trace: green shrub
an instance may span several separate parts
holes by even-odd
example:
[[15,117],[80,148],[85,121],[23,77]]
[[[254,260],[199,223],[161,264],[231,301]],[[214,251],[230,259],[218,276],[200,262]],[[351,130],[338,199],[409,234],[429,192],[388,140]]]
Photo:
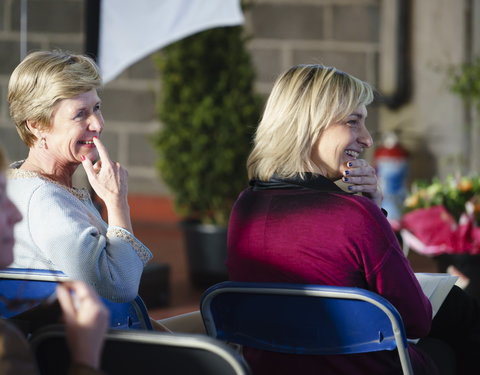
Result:
[[251,140],[260,115],[260,101],[253,88],[254,74],[249,54],[246,50],[241,26],[211,29],[194,35],[166,47],[155,59],[161,75],[161,95],[159,103],[159,117],[163,126],[155,137],[155,146],[159,156],[157,166],[162,178],[174,194],[176,208],[183,217],[217,225],[226,225],[232,205],[241,190],[247,185],[246,160],[251,147]]
[[453,82],[451,86],[452,91],[460,96],[464,100],[473,104],[478,112],[480,112],[480,57],[477,57],[473,62],[462,64],[460,67],[454,68],[451,71]]

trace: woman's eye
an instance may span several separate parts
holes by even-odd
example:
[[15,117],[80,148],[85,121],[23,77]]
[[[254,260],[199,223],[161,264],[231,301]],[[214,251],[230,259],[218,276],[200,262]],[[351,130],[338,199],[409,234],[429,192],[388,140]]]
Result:
[[99,104],[98,104],[94,107],[94,111],[99,111],[101,109],[101,105]]
[[84,115],[84,111],[82,111],[84,110],[80,111],[75,115],[74,119],[82,118]]
[[357,126],[359,125],[359,121],[357,120],[351,120],[347,122],[348,125],[353,126]]

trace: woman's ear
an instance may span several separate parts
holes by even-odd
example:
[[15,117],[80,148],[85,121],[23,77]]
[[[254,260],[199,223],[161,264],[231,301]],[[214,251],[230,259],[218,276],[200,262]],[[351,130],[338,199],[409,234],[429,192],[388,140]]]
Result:
[[27,120],[26,123],[29,130],[35,137],[34,143],[38,145],[39,148],[45,148],[46,150],[47,146],[46,139],[44,135],[44,132],[39,122],[30,120]]
[[42,133],[40,129],[39,123],[36,121],[30,120],[26,120],[26,123],[29,130],[34,136],[38,139],[42,138]]

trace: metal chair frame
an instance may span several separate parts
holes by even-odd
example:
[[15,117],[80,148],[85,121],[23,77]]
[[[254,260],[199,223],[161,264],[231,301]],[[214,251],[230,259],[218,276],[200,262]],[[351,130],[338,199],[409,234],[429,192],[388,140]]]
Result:
[[[214,374],[221,375],[250,375],[250,369],[242,357],[230,347],[222,342],[205,335],[191,334],[138,331],[132,330],[110,330],[106,333],[101,362],[101,370],[113,374],[127,374],[134,373],[138,375],[148,374],[177,375],[189,374],[206,375]],[[41,374],[58,375],[66,373],[70,362],[70,355],[66,341],[65,332],[62,326],[54,325],[39,330],[32,337],[30,342],[37,360]]]
[[277,283],[255,283],[226,281],[215,285],[206,290],[202,297],[200,310],[208,335],[221,340],[259,349],[286,353],[324,355],[360,353],[383,350],[397,350],[404,374],[414,374],[408,352],[408,343],[402,319],[395,307],[384,298],[375,293],[359,288],[330,286]]
[[[55,270],[37,269],[11,268],[0,270],[0,294],[4,300],[0,300],[0,317],[8,319],[14,319],[18,315],[41,304],[43,300],[54,294],[58,283],[70,279],[63,272]],[[116,329],[130,329],[153,330],[146,306],[139,295],[133,301],[122,303],[113,302],[104,298],[101,299],[110,311],[110,316],[111,320],[110,327]],[[8,302],[17,299],[24,299],[32,302],[24,304],[18,303],[13,309]]]

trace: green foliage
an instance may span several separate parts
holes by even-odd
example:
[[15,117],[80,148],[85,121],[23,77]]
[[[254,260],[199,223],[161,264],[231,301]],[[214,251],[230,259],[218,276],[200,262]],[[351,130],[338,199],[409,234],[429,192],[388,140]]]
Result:
[[159,156],[157,164],[162,178],[174,193],[177,210],[182,216],[199,220],[204,223],[226,225],[232,205],[239,193],[247,184],[246,159],[251,148],[251,140],[260,116],[260,99],[253,91],[254,73],[241,28],[237,26],[216,28],[199,33],[168,46],[155,60],[161,75],[162,90],[159,105],[159,116],[163,126],[154,139]]
[[476,106],[476,110],[480,112],[480,57],[478,57],[471,63],[466,63],[455,69],[455,68],[451,70],[451,74],[453,81],[451,88],[453,92],[458,94],[464,100],[472,102]]
[[411,194],[405,199],[405,212],[409,212],[421,208],[429,208],[435,206],[441,205],[458,221],[465,212],[470,211],[475,217],[477,223],[480,224],[480,176],[472,176],[457,178],[450,176],[443,181],[435,177],[431,183],[424,181],[416,181],[413,185]]

